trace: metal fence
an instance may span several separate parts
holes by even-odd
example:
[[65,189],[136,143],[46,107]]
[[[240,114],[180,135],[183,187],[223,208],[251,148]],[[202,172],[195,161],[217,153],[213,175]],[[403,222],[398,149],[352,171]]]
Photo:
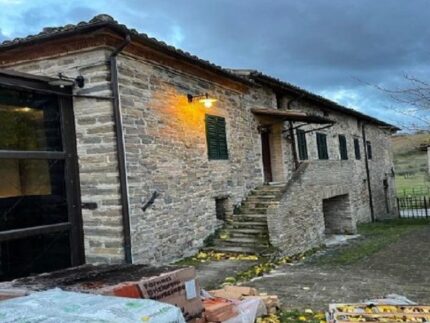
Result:
[[397,190],[397,195],[402,198],[406,197],[415,196],[430,196],[430,186],[418,186],[413,188],[401,189]]
[[399,218],[428,218],[430,215],[430,198],[425,196],[416,196],[414,197],[398,197],[397,202],[399,213]]

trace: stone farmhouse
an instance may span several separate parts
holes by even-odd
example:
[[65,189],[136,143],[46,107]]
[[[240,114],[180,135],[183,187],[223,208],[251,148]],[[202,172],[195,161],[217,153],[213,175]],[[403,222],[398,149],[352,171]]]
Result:
[[357,223],[392,217],[397,214],[394,193],[394,172],[389,138],[396,127],[254,70],[228,70],[174,48],[118,23],[108,16],[100,15],[89,21],[57,28],[45,28],[40,34],[3,42],[0,50],[0,279],[87,263],[166,263],[194,254],[217,229],[223,229],[211,248],[224,251],[263,252],[269,245],[285,254],[294,254],[322,244],[326,233],[355,233]]

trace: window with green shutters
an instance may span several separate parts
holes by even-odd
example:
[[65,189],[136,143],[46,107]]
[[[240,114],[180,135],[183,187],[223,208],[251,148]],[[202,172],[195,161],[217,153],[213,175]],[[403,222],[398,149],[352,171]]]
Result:
[[307,144],[306,139],[306,135],[304,130],[298,129],[297,130],[297,142],[299,155],[299,159],[302,160],[307,160],[308,158]]
[[322,160],[328,160],[329,158],[328,153],[327,142],[327,138],[326,134],[320,133],[316,133],[317,145],[318,154],[318,158]]
[[373,155],[372,157],[372,149],[371,142],[369,141],[366,142],[367,148],[367,157],[368,159],[372,159]]
[[348,160],[347,143],[345,135],[340,135],[338,136],[339,140],[339,148],[340,156],[341,160]]
[[358,138],[354,138],[354,147],[355,155],[355,159],[360,160],[361,158],[360,146],[360,142]]
[[206,133],[208,152],[208,158],[212,160],[224,160],[228,159],[228,154],[226,134],[226,125],[225,118],[220,117],[211,115],[206,115],[205,119],[206,127]]

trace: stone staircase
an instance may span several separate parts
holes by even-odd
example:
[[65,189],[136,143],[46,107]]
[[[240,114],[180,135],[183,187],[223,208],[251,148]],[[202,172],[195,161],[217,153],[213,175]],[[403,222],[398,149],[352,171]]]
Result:
[[267,218],[266,213],[269,206],[278,204],[284,189],[286,183],[269,183],[255,189],[251,193],[242,204],[239,214],[233,215],[232,219],[227,221],[214,241],[212,246],[209,246],[203,249],[219,252],[225,252],[251,254],[259,254],[267,252],[270,247],[267,223]]

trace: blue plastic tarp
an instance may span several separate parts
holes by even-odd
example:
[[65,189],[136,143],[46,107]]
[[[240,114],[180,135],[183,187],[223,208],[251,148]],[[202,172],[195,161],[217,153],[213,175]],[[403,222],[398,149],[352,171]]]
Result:
[[136,299],[69,292],[63,291],[59,289],[53,289],[46,291],[33,293],[28,296],[16,298],[0,302],[0,322],[15,323],[19,322],[32,323],[38,322],[57,323],[69,322],[92,323],[103,323],[107,322],[124,323],[138,322],[143,323],[147,322],[152,323],[186,323],[179,308],[172,305],[145,299]]

